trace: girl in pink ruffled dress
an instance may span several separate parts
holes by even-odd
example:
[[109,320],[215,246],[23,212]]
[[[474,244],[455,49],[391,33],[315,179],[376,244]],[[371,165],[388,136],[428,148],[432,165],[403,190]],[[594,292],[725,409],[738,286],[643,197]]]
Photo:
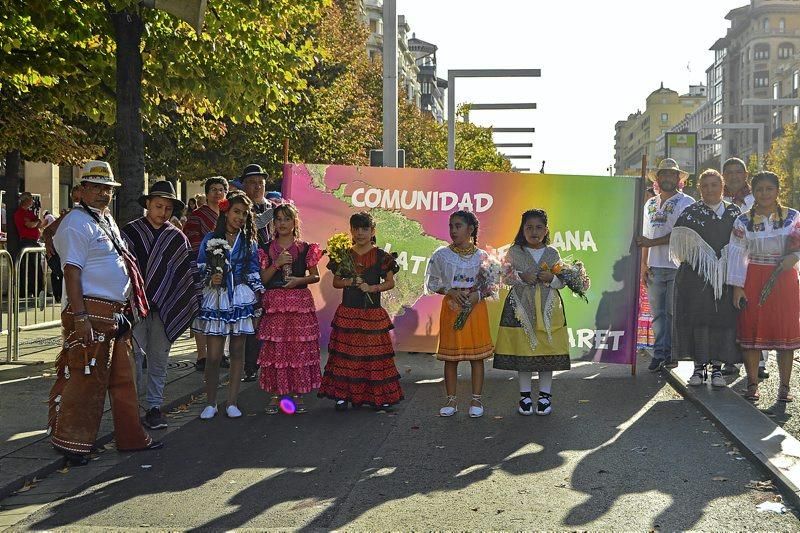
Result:
[[292,395],[296,413],[307,412],[302,395],[320,387],[321,381],[319,338],[320,333],[314,301],[308,286],[320,280],[317,265],[323,252],[317,243],[307,243],[300,240],[300,222],[297,209],[292,204],[286,203],[276,207],[274,211],[275,239],[269,244],[267,252],[259,250],[261,279],[266,289],[262,301],[264,311],[259,328],[258,336],[263,342],[259,357],[261,388],[272,395],[266,410],[267,414],[278,414],[281,396]]

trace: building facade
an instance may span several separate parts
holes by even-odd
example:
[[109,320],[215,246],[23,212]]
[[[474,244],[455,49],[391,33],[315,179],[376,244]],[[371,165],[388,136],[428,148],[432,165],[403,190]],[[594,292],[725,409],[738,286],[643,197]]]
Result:
[[[398,84],[404,91],[408,101],[419,107],[421,106],[421,89],[419,77],[420,70],[417,65],[415,56],[409,48],[410,27],[404,15],[398,15],[397,29],[398,51]],[[375,60],[382,56],[383,44],[383,0],[362,0],[362,10],[364,21],[369,27],[370,33],[367,43],[367,53],[370,60]]]
[[448,81],[437,77],[437,64],[436,53],[438,49],[436,45],[417,38],[413,33],[408,42],[409,49],[414,56],[419,70],[418,78],[421,92],[420,109],[430,114],[440,123],[445,122],[446,118],[445,95]]
[[[796,96],[800,76],[795,76],[798,66],[796,53],[800,45],[800,0],[752,0],[748,5],[730,11],[725,18],[732,23],[725,36],[712,46],[719,64],[719,73],[715,70],[715,82],[721,77],[721,116],[718,121],[729,124],[750,123],[763,124],[765,133],[765,149],[769,150],[770,140],[782,134],[783,126],[790,120],[797,122],[797,110],[791,107],[775,108],[768,106],[744,106],[741,101],[748,98],[769,99],[778,97],[785,98]],[[723,130],[718,134],[725,145],[725,153],[730,156],[737,156],[746,160],[757,152],[757,134],[755,130]]]
[[615,175],[639,175],[642,157],[646,153],[651,163],[663,150],[663,135],[679,123],[687,119],[701,106],[707,101],[706,87],[701,85],[690,87],[689,93],[682,95],[673,90],[664,87],[662,83],[660,88],[656,90],[647,97],[645,110],[629,115],[627,119],[616,123],[615,128]]

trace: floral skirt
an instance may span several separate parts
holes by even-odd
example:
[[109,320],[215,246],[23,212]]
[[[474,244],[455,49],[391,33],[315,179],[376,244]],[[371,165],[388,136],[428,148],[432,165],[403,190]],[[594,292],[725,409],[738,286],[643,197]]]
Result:
[[448,296],[443,299],[440,315],[440,328],[437,352],[437,359],[447,361],[483,360],[492,356],[494,349],[491,338],[489,326],[488,313],[486,302],[482,300],[475,305],[462,329],[455,330],[454,325],[459,312],[450,308]]
[[258,304],[256,294],[245,282],[234,287],[232,300],[229,296],[227,289],[216,287],[207,287],[203,289],[201,305],[198,314],[192,325],[192,330],[209,336],[248,335],[255,333],[254,324],[255,309]]
[[320,387],[321,381],[319,338],[320,332],[313,299],[309,289],[279,289],[268,289],[261,300],[264,313],[259,326],[258,338],[262,341],[258,362],[261,369],[260,376],[260,385],[263,390],[276,395],[308,393]]
[[364,309],[347,307],[341,305],[337,308],[332,324],[332,330],[328,348],[329,355],[318,396],[339,400],[346,400],[355,405],[367,405],[378,406],[395,404],[403,400],[403,393],[399,383],[400,377],[394,362],[394,351],[389,331],[394,327],[386,311],[381,307]]
[[780,274],[769,296],[763,306],[759,306],[760,293],[775,268],[775,265],[767,265],[749,264],[746,275],[745,292],[748,302],[746,306],[739,314],[738,323],[737,340],[743,349],[762,350],[794,350],[800,348],[800,284],[797,270],[793,268]]

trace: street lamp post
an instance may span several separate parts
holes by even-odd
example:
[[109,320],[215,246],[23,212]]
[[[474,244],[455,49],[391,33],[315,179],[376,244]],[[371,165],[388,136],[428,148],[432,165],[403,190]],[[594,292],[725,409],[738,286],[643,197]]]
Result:
[[396,0],[383,0],[383,167],[397,167],[398,135],[398,100],[397,21],[397,11]]

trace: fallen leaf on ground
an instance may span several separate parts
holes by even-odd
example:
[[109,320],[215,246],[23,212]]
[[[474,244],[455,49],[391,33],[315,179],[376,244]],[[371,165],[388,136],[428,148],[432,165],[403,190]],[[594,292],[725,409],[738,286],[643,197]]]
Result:
[[142,467],[140,468],[144,469],[148,469],[152,468],[152,465],[148,464],[144,464],[140,466]]
[[502,419],[505,417],[501,416],[495,416],[492,418],[497,419]]
[[722,481],[720,482],[728,481],[728,478],[721,476],[715,476],[711,478],[714,481]]
[[69,472],[70,471],[69,467],[65,466],[65,467],[57,471],[58,472],[62,474],[65,474]]
[[579,402],[577,403],[589,403],[590,401],[591,400],[581,399],[577,401]]
[[411,426],[412,431],[413,430],[417,430],[421,428],[418,426]]
[[751,480],[745,487],[761,491],[773,491],[775,488],[771,480],[761,481],[757,481]]

